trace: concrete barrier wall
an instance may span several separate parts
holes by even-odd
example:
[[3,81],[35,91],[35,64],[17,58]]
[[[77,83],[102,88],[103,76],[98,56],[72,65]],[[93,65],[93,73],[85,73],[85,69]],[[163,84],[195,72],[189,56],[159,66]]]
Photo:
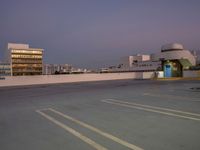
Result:
[[0,87],[5,86],[12,86],[29,85],[44,84],[63,83],[81,82],[88,81],[96,81],[111,80],[130,79],[141,79],[146,78],[144,79],[151,78],[153,73],[145,72],[147,73],[137,72],[130,72],[128,73],[112,73],[94,74],[82,74],[64,75],[48,75],[30,76],[20,76],[6,77],[5,80],[0,80]]
[[155,73],[153,72],[143,72],[142,75],[142,79],[147,79],[154,78],[155,77]]
[[200,77],[200,70],[186,70],[188,71],[183,71],[183,77]]

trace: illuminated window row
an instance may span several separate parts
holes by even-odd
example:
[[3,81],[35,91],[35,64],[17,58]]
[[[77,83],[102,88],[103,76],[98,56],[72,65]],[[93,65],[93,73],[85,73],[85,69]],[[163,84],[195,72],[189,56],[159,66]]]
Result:
[[42,65],[40,64],[13,64],[12,67],[42,67]]
[[14,70],[30,70],[28,69],[33,70],[41,70],[42,68],[43,67],[32,68],[34,67],[29,67],[17,68],[13,67]]
[[15,65],[21,64],[25,64],[23,63],[30,64],[43,64],[40,62],[14,62],[13,65],[14,65],[17,64]]
[[36,69],[42,69],[42,67],[13,67],[13,69],[29,69],[27,68],[35,70]]
[[42,58],[12,58],[12,62],[15,61],[24,61],[28,62],[35,61],[42,61]]
[[32,71],[37,70],[42,70],[42,68],[33,68],[35,69],[31,68],[13,68],[14,71],[25,70],[34,70]]
[[13,72],[39,72],[43,70],[40,69],[34,69],[36,70],[30,69],[13,69]]
[[37,60],[12,60],[12,63],[18,63],[25,64],[23,63],[29,64],[27,63],[32,63],[35,64],[33,63],[38,64],[42,64],[42,61],[40,60],[35,61]]
[[13,53],[12,58],[42,58],[42,56],[38,55],[18,55],[14,54]]
[[12,53],[11,56],[14,55],[31,55],[38,56],[36,55],[40,56],[44,56],[42,54],[38,54],[26,53]]
[[12,50],[12,53],[24,53],[37,54],[42,54],[42,51],[38,51],[30,50]]

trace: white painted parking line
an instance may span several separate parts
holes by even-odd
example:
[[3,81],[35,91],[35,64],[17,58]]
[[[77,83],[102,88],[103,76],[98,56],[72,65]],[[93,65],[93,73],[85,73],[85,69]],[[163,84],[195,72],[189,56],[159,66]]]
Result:
[[145,107],[146,108],[150,108],[158,110],[166,111],[178,113],[185,115],[189,115],[193,116],[200,117],[200,114],[189,112],[178,110],[167,108],[153,106],[141,104],[137,103],[124,101],[113,99],[106,99],[101,101],[109,101],[116,102],[120,103],[133,105],[138,106]]
[[164,97],[173,99],[186,100],[190,102],[192,101],[193,102],[200,102],[200,100],[198,98],[194,98],[193,96],[193,98],[184,96],[183,98],[183,96],[179,96],[166,94],[161,94],[163,95],[159,94],[147,93],[143,93],[144,96],[161,97],[163,98]]
[[[101,100],[102,102],[110,104],[118,105],[120,106],[132,108],[146,111],[157,113],[166,115],[171,116],[182,118],[187,119],[198,121],[200,121],[200,118],[191,117],[189,116],[181,115],[169,112],[163,111],[157,110],[159,109],[154,109],[140,106],[132,105],[133,104],[122,103],[124,101],[121,101],[121,103],[117,102],[112,101],[107,99],[108,100]],[[149,106],[152,107],[154,106]]]
[[37,110],[35,111],[44,117],[60,127],[72,134],[88,144],[94,148],[98,150],[108,150],[108,149],[95,142],[89,138],[85,136],[73,129],[60,122],[52,117],[46,114],[39,110]]
[[122,145],[131,149],[132,150],[143,150],[143,149],[137,146],[127,142],[112,135],[101,130],[90,125],[76,119],[72,117],[62,113],[54,109],[50,108],[48,109],[55,113],[69,120],[78,124],[79,124],[79,125],[91,130],[92,131],[97,133],[103,136],[116,142]]

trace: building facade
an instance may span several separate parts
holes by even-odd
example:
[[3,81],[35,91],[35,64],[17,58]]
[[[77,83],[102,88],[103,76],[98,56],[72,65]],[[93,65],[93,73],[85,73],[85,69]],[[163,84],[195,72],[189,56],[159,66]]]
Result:
[[120,70],[129,71],[155,71],[161,68],[161,62],[159,61],[153,61],[151,60],[151,56],[149,55],[144,55],[138,54],[136,55],[135,55],[124,57],[121,59]]
[[146,61],[149,61],[150,59],[150,55],[144,55],[138,54],[136,55],[128,56],[121,58],[121,64],[123,64],[123,67],[125,68],[128,67],[126,68],[133,67],[134,63]]
[[11,68],[9,63],[0,63],[0,76],[11,76]]
[[164,72],[164,77],[181,77],[183,74],[183,70],[186,70],[190,68],[191,67],[196,65],[196,58],[194,54],[190,51],[185,49],[182,44],[176,43],[170,43],[172,44],[167,44],[162,46],[161,48],[161,52],[160,53],[156,53],[151,55],[151,60],[154,61],[161,61],[162,63],[162,69]]
[[164,75],[164,77],[179,77],[183,76],[183,70],[187,70],[191,67],[196,65],[196,57],[191,51],[187,50],[183,47],[183,45],[176,43],[170,43],[172,44],[167,44],[162,46],[161,48],[161,52],[152,54],[150,55],[136,55],[130,56],[123,58],[120,65],[121,66],[120,70],[127,71],[163,71]]
[[10,62],[11,70],[11,75],[14,76],[33,75],[42,75],[43,59],[43,49],[37,48],[29,48],[29,46],[28,44],[24,44],[8,43],[8,46],[6,54],[6,60],[9,64]]

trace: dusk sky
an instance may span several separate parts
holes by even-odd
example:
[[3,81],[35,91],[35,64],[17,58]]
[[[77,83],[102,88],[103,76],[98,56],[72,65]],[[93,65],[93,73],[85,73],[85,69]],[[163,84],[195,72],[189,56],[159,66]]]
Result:
[[8,42],[26,43],[35,48],[41,48],[45,49],[44,59],[44,63],[67,63],[77,67],[93,68],[102,67],[118,64],[121,57],[139,53],[149,54],[160,51],[160,47],[164,44],[174,42],[182,43],[189,50],[200,50],[200,0],[0,0],[0,59],[2,59],[4,51]]

